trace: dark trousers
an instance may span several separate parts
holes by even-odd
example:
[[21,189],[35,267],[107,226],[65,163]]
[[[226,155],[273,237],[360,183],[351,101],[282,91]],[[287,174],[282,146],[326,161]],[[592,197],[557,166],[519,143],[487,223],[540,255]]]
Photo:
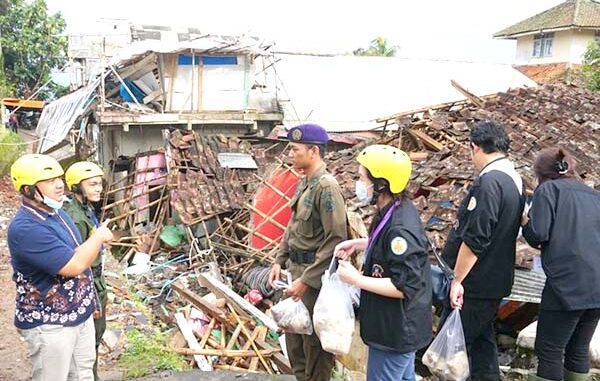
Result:
[[[498,360],[498,352],[495,334],[494,324],[498,307],[501,299],[473,299],[465,297],[463,307],[460,311],[470,368],[470,380],[477,381],[496,381],[500,380],[500,374]],[[444,308],[443,319],[444,323],[451,310],[450,307]]]
[[539,377],[550,380],[563,380],[563,369],[577,373],[588,373],[590,368],[589,345],[600,318],[600,309],[589,309],[591,310],[559,311],[541,310],[539,316],[536,335],[535,352],[539,360],[537,373]]
[[[313,331],[312,335],[285,334],[288,354],[293,371],[298,381],[330,381],[335,361],[334,355],[323,350],[318,336]],[[307,308],[312,316],[319,290],[308,287],[302,299]]]

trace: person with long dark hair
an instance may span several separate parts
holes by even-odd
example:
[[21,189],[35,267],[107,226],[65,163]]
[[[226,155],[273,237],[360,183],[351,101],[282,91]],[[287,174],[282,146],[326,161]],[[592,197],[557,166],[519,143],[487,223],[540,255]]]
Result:
[[363,203],[375,205],[378,210],[370,229],[369,238],[345,241],[337,245],[334,254],[341,259],[346,259],[357,250],[366,250],[362,274],[347,261],[340,261],[337,272],[341,280],[361,289],[360,304],[360,327],[361,338],[369,348],[369,357],[367,369],[367,381],[378,381],[415,380],[414,364],[416,351],[430,343],[432,318],[431,307],[431,275],[427,252],[428,242],[416,208],[404,192],[411,174],[411,161],[406,153],[392,146],[373,145],[364,149],[358,156],[360,180],[356,181],[356,195]]
[[561,148],[554,147],[542,150],[536,158],[533,168],[539,183],[534,193],[531,209],[523,217],[523,235],[530,245],[541,250],[542,265],[547,278],[543,292],[537,328],[535,351],[539,361],[536,375],[530,375],[530,380],[559,380],[574,381],[587,379],[590,366],[589,345],[600,318],[600,193],[578,180],[576,173],[576,163],[573,157]]

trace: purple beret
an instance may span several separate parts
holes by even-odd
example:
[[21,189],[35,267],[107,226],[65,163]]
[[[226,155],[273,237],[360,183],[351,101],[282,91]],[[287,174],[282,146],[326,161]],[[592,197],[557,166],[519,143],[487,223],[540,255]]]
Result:
[[303,124],[292,128],[288,131],[287,136],[290,142],[302,143],[309,144],[318,144],[320,145],[325,144],[329,141],[329,137],[325,129],[319,125],[313,124]]

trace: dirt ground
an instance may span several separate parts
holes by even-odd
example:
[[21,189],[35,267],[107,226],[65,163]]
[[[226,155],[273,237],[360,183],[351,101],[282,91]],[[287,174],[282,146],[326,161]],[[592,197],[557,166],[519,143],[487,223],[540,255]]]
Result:
[[18,381],[31,379],[31,366],[28,357],[28,352],[25,344],[21,339],[13,323],[14,315],[14,308],[15,288],[12,279],[12,269],[6,239],[6,233],[8,225],[18,206],[19,202],[8,177],[1,177],[0,182],[0,291],[0,337],[0,381]]

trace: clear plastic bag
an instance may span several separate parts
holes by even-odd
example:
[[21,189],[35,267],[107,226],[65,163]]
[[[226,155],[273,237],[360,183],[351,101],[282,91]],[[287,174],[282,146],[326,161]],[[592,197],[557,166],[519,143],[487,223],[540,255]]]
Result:
[[327,269],[322,278],[322,286],[314,308],[313,318],[314,328],[321,342],[322,348],[326,351],[338,355],[344,355],[349,353],[355,327],[355,320],[352,296],[348,287],[341,281],[336,273],[331,273]]
[[470,376],[469,364],[460,314],[459,309],[454,309],[423,356],[422,363],[428,367],[430,371],[442,380],[451,381],[464,381]]
[[310,314],[307,308],[301,300],[295,301],[291,298],[287,298],[271,308],[271,313],[274,320],[281,329],[286,333],[310,335],[313,333],[313,329]]

